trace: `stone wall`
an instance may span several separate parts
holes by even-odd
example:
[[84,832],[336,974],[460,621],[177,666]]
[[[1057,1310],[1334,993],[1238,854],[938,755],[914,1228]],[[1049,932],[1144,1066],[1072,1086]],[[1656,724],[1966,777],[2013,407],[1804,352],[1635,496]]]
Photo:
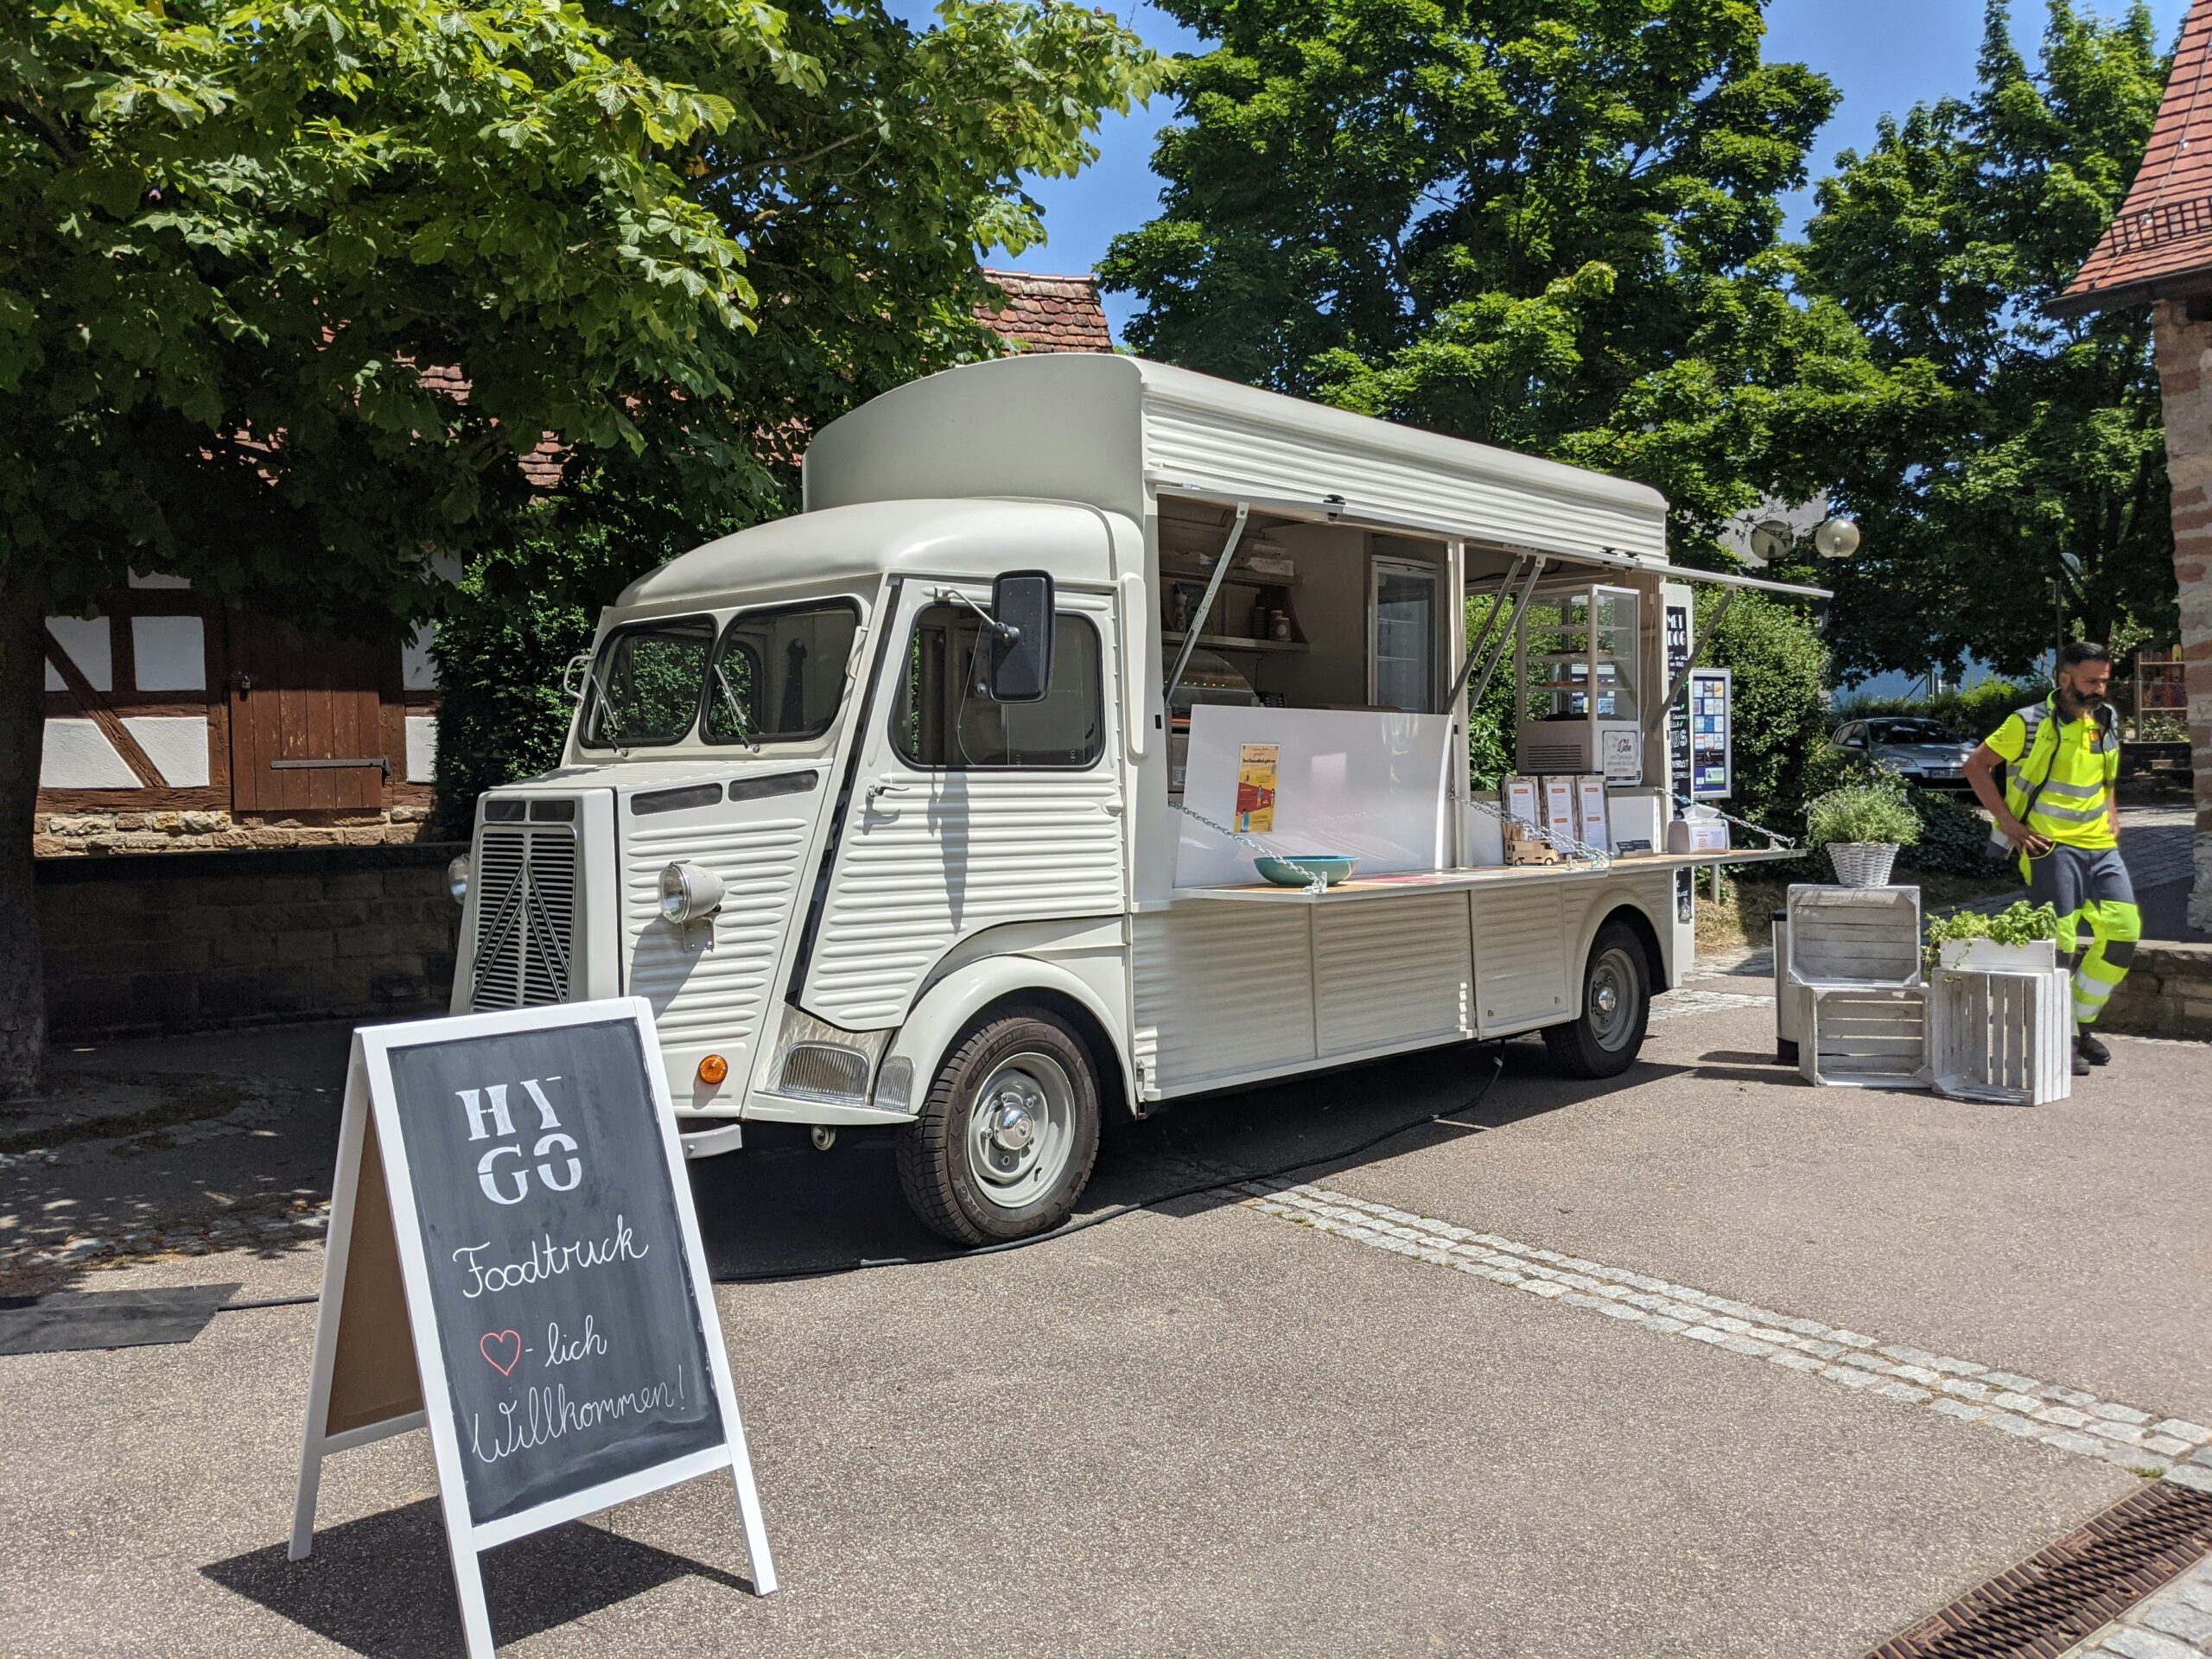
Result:
[[2126,979],[2113,995],[2098,1022],[2100,1028],[2141,1035],[2212,1040],[2212,946],[2187,944],[2145,944],[2139,945]]
[[2156,358],[2162,388],[2180,617],[2180,645],[2185,672],[2196,812],[2193,852],[2194,879],[2187,917],[2191,927],[2212,931],[2212,312],[2201,316],[2207,302],[2160,301],[2155,307]]
[[465,846],[421,842],[415,844],[41,860],[37,888],[51,1036],[63,1041],[99,1034],[247,1025],[279,1020],[398,1014],[443,1005],[450,985],[459,912],[446,892],[443,868]]
[[34,826],[34,854],[41,859],[146,853],[403,845],[414,843],[429,831],[429,807],[421,804],[401,804],[369,813],[237,814],[219,809],[86,810],[39,813]]

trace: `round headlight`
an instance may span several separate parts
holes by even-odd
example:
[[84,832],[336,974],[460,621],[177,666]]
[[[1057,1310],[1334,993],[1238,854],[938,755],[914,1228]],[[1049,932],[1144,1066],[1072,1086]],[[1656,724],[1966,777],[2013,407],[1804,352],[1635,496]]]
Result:
[[659,906],[665,920],[680,925],[701,919],[718,911],[725,892],[721,880],[710,871],[690,861],[677,861],[664,868],[658,879]]
[[471,872],[468,856],[463,855],[454,858],[446,868],[446,880],[451,897],[457,905],[465,903],[468,889]]

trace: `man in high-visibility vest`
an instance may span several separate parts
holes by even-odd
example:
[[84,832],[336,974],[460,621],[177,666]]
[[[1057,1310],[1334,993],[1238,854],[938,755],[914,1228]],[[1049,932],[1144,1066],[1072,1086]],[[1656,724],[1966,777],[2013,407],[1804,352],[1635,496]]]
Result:
[[[2109,1060],[2109,1052],[2090,1029],[2128,969],[2142,929],[2129,875],[2118,849],[2119,822],[2113,787],[2120,760],[2117,717],[2107,699],[2111,671],[2109,652],[2094,642],[2075,642],[2060,652],[2053,695],[2012,714],[1969,759],[1964,770],[1977,798],[1993,816],[1998,836],[2018,854],[2031,904],[2050,903],[2058,915],[2058,952],[2073,974],[2072,1001],[2076,1033],[2073,1071],[2078,1077]],[[2000,798],[1992,775],[2000,763],[2006,768],[2005,787]]]

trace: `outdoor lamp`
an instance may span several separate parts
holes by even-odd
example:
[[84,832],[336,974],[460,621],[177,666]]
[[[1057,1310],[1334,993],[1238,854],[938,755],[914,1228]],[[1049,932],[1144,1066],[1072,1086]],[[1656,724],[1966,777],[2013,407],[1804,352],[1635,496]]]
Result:
[[714,873],[690,861],[678,861],[665,867],[658,877],[659,906],[664,919],[681,926],[709,917],[718,912],[724,896],[724,883]]
[[450,896],[457,905],[465,904],[468,890],[471,872],[469,859],[466,855],[453,858],[446,867],[446,880]]
[[1848,559],[1859,550],[1860,533],[1855,521],[1847,517],[1836,516],[1827,519],[1815,529],[1814,535],[1815,548],[1823,557],[1834,560]]

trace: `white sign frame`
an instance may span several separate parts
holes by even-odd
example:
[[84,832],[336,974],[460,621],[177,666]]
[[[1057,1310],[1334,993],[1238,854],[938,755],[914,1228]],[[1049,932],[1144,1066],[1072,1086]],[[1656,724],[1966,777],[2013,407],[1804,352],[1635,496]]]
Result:
[[[289,1558],[296,1561],[310,1554],[321,1462],[332,1453],[422,1427],[430,1433],[467,1651],[471,1659],[492,1659],[494,1649],[479,1560],[484,1550],[723,1468],[732,1471],[754,1592],[765,1598],[778,1588],[666,1080],[646,999],[632,997],[448,1017],[356,1029],[350,1058]],[[390,1065],[393,1051],[482,1037],[634,1020],[675,1202],[680,1236],[725,1432],[723,1443],[480,1525],[471,1515],[402,1127]],[[420,1384],[417,1408],[335,1433],[327,1427],[368,1129],[374,1126]]]
[[[1733,793],[1732,734],[1732,670],[1726,667],[1694,667],[1690,670],[1686,693],[1686,716],[1689,724],[1689,772],[1684,794],[1691,800],[1728,800]],[[1722,758],[1722,788],[1700,787],[1698,778],[1698,755],[1701,739],[1696,727],[1700,695],[1712,695],[1716,689],[1720,708],[1719,744]]]

